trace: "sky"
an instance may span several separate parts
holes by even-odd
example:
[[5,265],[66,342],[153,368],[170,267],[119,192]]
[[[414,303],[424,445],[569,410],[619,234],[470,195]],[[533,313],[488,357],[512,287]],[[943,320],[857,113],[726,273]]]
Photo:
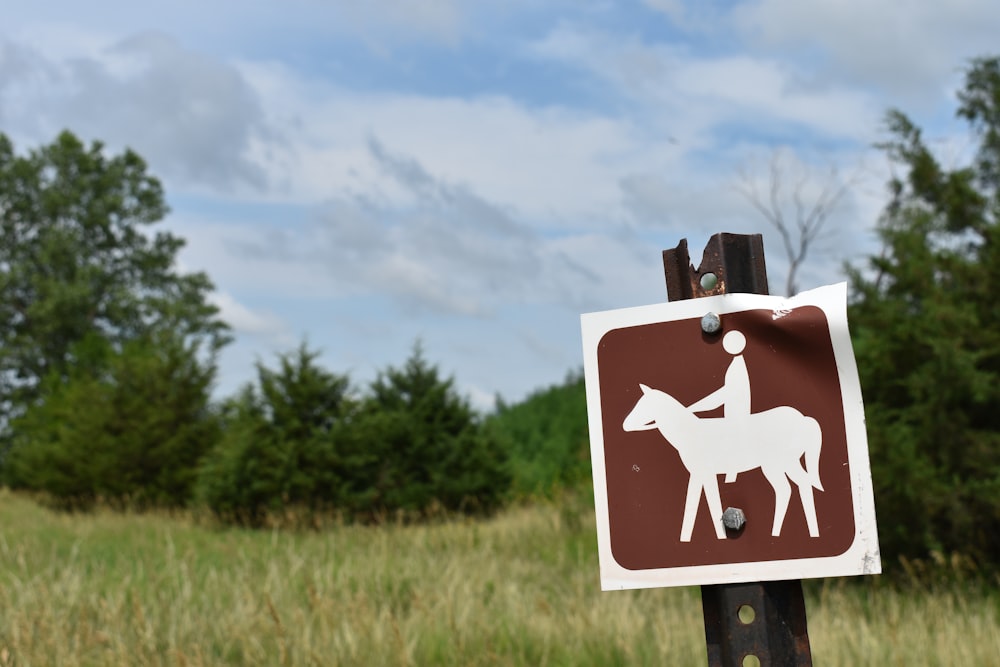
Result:
[[426,355],[478,409],[489,410],[498,396],[510,404],[582,367],[579,314],[666,300],[660,252],[687,237],[695,263],[713,232],[763,233],[772,292],[781,293],[789,264],[779,237],[746,197],[753,188],[766,203],[772,165],[778,165],[781,204],[794,220],[793,191],[808,205],[830,186],[845,188],[799,276],[802,289],[844,280],[843,264],[878,250],[873,228],[884,201],[889,165],[872,144],[884,138],[882,119],[889,108],[905,110],[948,161],[967,158],[968,138],[954,117],[955,95],[969,58],[993,54],[1000,23],[996,0],[817,0],[692,1],[678,0],[347,0],[100,2],[37,1],[6,6],[0,29],[0,128],[22,152],[49,142],[64,128],[115,153],[132,147],[163,183],[171,212],[160,226],[188,241],[178,258],[181,271],[205,271],[216,286],[211,296],[236,338],[220,357],[216,395],[227,396],[255,377],[255,361],[270,365],[304,341],[321,352],[320,363],[363,387],[381,370],[404,363],[418,339]]

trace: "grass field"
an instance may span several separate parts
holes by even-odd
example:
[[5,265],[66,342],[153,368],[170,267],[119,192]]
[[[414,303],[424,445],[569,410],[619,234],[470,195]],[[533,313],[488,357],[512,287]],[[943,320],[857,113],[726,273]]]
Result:
[[[60,515],[22,498],[0,491],[0,666],[169,665],[705,665],[705,651],[698,589],[668,589],[600,593],[592,513],[573,500],[564,505],[514,508],[491,520],[445,522],[429,526],[331,526],[319,532],[225,530],[188,517],[138,516],[100,512],[90,515]],[[813,658],[817,665],[1000,665],[1000,593],[956,585],[904,592],[883,584],[851,585],[841,580],[806,584]]]

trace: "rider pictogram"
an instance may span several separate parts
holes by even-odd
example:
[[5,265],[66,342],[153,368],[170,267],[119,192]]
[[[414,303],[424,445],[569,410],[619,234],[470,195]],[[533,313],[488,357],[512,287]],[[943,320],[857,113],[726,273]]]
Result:
[[[741,332],[734,330],[728,332],[723,339],[723,349],[734,357],[725,373],[724,386],[688,407],[690,411],[696,413],[708,411],[723,406],[725,418],[734,420],[749,417],[751,410],[751,399],[749,375],[742,353],[746,346],[746,338]],[[738,471],[728,471],[725,482],[731,483],[736,480]]]

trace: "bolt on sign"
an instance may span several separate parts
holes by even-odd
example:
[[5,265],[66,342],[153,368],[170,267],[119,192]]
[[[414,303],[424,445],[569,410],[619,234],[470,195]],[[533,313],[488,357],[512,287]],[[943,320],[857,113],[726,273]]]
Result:
[[747,582],[880,573],[881,569],[861,390],[846,320],[846,283],[806,291],[792,298],[736,293],[582,315],[581,319],[602,589],[614,589]]

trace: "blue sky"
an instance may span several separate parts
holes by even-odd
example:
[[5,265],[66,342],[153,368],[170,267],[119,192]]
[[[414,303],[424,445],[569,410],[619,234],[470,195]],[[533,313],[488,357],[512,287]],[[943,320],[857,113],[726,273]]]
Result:
[[664,300],[660,251],[687,237],[696,255],[713,232],[764,232],[771,283],[779,293],[788,267],[778,238],[742,194],[752,183],[765,193],[771,160],[779,156],[787,195],[797,183],[807,201],[833,179],[848,186],[800,278],[803,289],[841,280],[843,260],[875,250],[871,229],[883,201],[886,160],[871,148],[887,108],[901,108],[926,129],[926,137],[950,162],[967,159],[968,143],[952,116],[962,68],[969,58],[990,53],[1000,32],[1000,11],[992,0],[886,2],[881,0],[767,0],[726,2],[558,0],[331,0],[79,3],[38,1],[7,8],[0,29],[0,128],[23,150],[50,141],[63,127],[118,151],[128,145],[143,155],[165,186],[172,211],[163,225],[187,239],[180,268],[206,271],[218,288],[213,297],[237,336],[220,360],[219,396],[253,378],[253,361],[269,362],[304,339],[323,351],[322,363],[363,385],[380,369],[403,362],[416,339],[477,406],[488,407],[496,394],[512,402],[581,366],[579,314]]

